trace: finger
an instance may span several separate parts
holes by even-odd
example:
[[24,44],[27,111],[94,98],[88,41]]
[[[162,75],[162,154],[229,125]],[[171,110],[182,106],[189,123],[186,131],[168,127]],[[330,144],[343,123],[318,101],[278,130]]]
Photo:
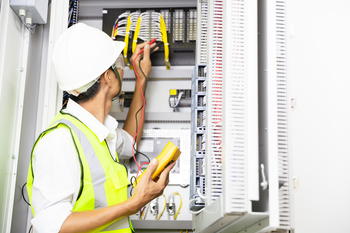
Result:
[[158,46],[152,50],[151,53],[155,52],[155,51],[159,50],[159,47]]
[[157,44],[155,42],[150,45],[150,49],[152,50]]
[[170,171],[175,165],[177,163],[173,162],[167,166],[161,173],[159,179],[160,182],[165,183],[167,178]]
[[143,176],[146,177],[147,180],[151,180],[151,178],[153,174],[156,170],[158,165],[158,161],[155,157],[149,164]]
[[144,54],[143,59],[146,61],[150,60],[150,45],[148,44],[146,44],[144,48],[144,53],[143,51]]
[[149,44],[149,41],[145,41],[147,42],[144,42],[140,44],[137,45],[134,53],[137,54],[144,48],[146,44]]

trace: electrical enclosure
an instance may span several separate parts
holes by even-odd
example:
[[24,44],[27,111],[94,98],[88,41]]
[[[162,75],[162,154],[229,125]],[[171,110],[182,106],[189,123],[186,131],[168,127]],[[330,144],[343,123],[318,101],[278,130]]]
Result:
[[24,17],[28,17],[32,18],[32,23],[35,24],[46,24],[47,20],[48,8],[49,0],[10,0],[10,5],[16,14],[20,17],[19,12],[19,10],[23,10],[22,9],[26,10],[26,16]]

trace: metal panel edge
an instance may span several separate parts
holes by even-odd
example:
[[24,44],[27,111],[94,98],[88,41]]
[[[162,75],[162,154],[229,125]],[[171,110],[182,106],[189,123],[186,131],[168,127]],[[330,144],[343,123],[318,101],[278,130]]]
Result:
[[60,107],[59,105],[60,101],[59,99],[60,95],[52,64],[52,54],[54,45],[58,38],[67,28],[67,24],[69,1],[67,0],[51,0],[50,24],[49,41],[46,69],[46,79],[44,93],[44,103],[42,116],[41,130],[45,129],[54,117]]
[[257,1],[247,1],[246,4],[247,11],[245,16],[246,20],[246,51],[246,78],[248,86],[247,91],[247,128],[247,140],[248,144],[247,148],[248,162],[248,190],[249,200],[254,201],[259,200],[259,168],[258,129],[258,77],[257,64],[258,60],[257,41]]
[[277,97],[276,93],[277,87],[277,79],[276,56],[276,32],[275,28],[276,22],[276,6],[274,1],[266,1],[266,26],[267,44],[266,42],[267,50],[267,98],[267,109],[268,121],[267,119],[268,126],[267,130],[268,140],[268,164],[269,204],[270,222],[270,226],[279,226],[279,192],[278,169],[278,154],[277,147],[278,143],[277,138]]

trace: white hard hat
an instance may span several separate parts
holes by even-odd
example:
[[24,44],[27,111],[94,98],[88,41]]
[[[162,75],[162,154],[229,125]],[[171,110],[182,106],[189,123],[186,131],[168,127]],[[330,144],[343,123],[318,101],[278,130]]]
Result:
[[54,47],[52,59],[55,72],[60,89],[67,91],[71,91],[78,90],[78,92],[84,92],[91,86],[92,86],[102,73],[106,71],[116,60],[121,53],[125,46],[125,42],[113,41],[107,34],[102,31],[84,24],[82,23],[78,23],[65,31],[59,38]]

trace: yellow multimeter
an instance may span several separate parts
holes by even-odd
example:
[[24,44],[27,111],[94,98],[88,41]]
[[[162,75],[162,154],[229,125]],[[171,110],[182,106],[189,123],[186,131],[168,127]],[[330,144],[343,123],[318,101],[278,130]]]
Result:
[[[182,153],[181,152],[173,143],[169,141],[161,153],[157,156],[158,164],[156,171],[154,172],[152,176],[152,180],[155,181],[163,170],[171,163],[176,161],[180,155]],[[135,188],[138,181],[142,176],[145,171],[137,178],[137,181],[133,183],[133,185]]]

